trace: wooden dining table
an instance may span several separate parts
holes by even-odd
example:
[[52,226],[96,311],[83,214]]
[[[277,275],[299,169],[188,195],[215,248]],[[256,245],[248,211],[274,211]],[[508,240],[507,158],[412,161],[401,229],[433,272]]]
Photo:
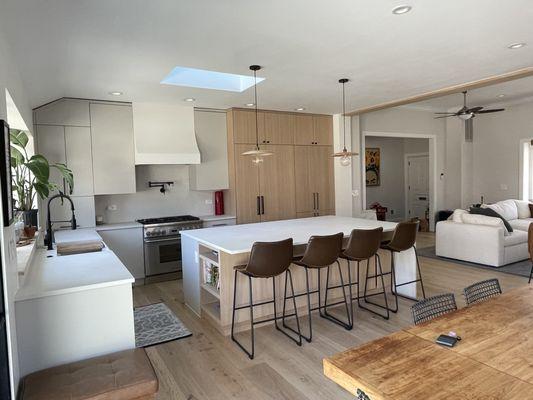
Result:
[[[510,291],[497,297],[472,305],[422,324],[414,326],[324,359],[323,364],[325,375],[338,384],[361,399],[380,400],[479,399],[497,399],[520,400],[533,399],[533,285]],[[439,334],[447,334],[452,331],[457,333],[462,339],[451,349],[434,343]]]

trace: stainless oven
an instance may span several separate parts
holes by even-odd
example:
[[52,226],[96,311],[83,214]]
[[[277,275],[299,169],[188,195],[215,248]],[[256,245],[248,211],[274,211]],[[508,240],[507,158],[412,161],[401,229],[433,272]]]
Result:
[[145,270],[146,276],[150,276],[173,272],[181,271],[181,237],[171,237],[147,239],[144,242],[144,254]]

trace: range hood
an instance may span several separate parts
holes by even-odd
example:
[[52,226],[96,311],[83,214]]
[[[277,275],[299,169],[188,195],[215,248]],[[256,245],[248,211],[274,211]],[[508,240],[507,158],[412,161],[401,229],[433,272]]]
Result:
[[194,108],[190,106],[183,106],[174,104],[162,103],[133,102],[133,119],[135,143],[135,165],[169,164],[200,164],[201,158],[196,139],[194,127]]

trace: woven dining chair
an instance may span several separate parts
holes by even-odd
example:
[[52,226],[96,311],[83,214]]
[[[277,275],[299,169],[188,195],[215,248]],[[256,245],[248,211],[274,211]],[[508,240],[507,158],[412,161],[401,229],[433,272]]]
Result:
[[463,289],[464,294],[467,305],[475,304],[496,296],[500,295],[502,292],[498,279],[490,279],[475,283]]
[[452,293],[448,293],[427,298],[417,302],[411,307],[413,319],[415,325],[431,320],[437,317],[457,310],[457,307],[454,294]]

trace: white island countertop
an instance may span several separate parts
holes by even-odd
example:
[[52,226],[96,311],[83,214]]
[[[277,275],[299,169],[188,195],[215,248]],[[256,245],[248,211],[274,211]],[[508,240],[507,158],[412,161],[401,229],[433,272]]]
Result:
[[[121,285],[127,283],[133,283],[135,279],[114,253],[109,248],[105,247],[102,251],[81,254],[57,256],[55,249],[49,251],[45,248],[36,249],[33,260],[29,266],[23,283],[16,295],[15,300],[19,301],[105,287]],[[56,242],[61,243],[84,240],[101,240],[100,236],[92,229],[79,229],[74,231],[61,231],[55,232]]]
[[312,235],[329,235],[342,232],[348,237],[353,229],[372,229],[382,226],[385,232],[393,231],[397,224],[392,222],[337,216],[316,217],[248,224],[181,231],[181,235],[191,238],[211,248],[231,254],[245,253],[250,251],[254,242],[259,241],[277,241],[289,238],[293,238],[294,245],[306,244]]

